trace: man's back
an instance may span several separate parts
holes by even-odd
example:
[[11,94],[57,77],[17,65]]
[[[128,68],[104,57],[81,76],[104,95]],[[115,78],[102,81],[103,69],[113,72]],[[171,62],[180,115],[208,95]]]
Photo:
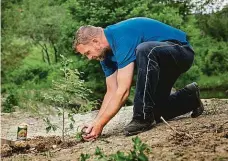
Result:
[[184,43],[187,42],[186,39],[186,35],[184,32],[173,27],[153,19],[141,17],[136,17],[138,18],[132,18],[107,27],[106,30],[110,30],[118,35],[127,35],[129,34],[139,36],[141,37],[141,42],[152,41],[160,41],[173,40],[177,40]]
[[186,39],[186,34],[182,31],[153,19],[141,17],[132,18],[107,27],[104,30],[105,35],[112,51],[112,54],[107,54],[105,60],[101,62],[102,67],[104,71],[106,77],[110,76],[113,73],[118,69],[120,69],[126,66],[132,62],[136,60],[135,50],[137,46],[141,43],[151,41],[161,41],[176,40],[183,43],[188,43]]

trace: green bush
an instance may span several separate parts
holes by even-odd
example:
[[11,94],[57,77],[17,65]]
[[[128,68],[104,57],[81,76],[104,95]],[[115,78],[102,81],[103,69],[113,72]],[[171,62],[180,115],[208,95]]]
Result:
[[214,75],[218,75],[223,73],[227,73],[228,71],[228,56],[227,51],[220,50],[220,51],[218,50],[216,51],[210,51],[208,55],[207,55],[205,59],[205,63],[203,68],[203,72],[207,75],[209,76]]
[[2,70],[4,74],[6,74],[5,71],[12,70],[18,69],[17,68],[18,66],[22,64],[22,60],[29,54],[31,47],[31,45],[29,45],[28,41],[23,40],[14,38],[12,37],[8,37],[4,36],[2,40],[2,46],[1,50],[2,50],[1,58]]
[[48,68],[48,66],[41,65],[39,66],[35,65],[37,66],[25,66],[16,70],[15,70],[9,74],[8,78],[8,82],[9,81],[16,84],[16,85],[20,85],[26,82],[27,81],[32,81],[36,84],[40,81],[46,79],[48,75],[50,68]]
[[224,73],[219,75],[214,76],[213,74],[213,76],[201,75],[200,80],[198,82],[200,86],[201,89],[228,89],[228,73]]
[[40,93],[47,90],[52,87],[52,82],[53,78],[57,79],[58,72],[57,71],[56,72],[54,67],[46,65],[41,63],[40,65],[36,65],[30,66],[24,65],[17,69],[11,72],[9,71],[7,76],[4,82],[2,82],[2,86],[1,91],[2,94],[7,95],[11,93],[12,90],[14,92],[14,96],[18,99],[18,106],[21,108],[31,108],[29,107],[32,103],[36,104],[38,102],[42,102],[44,98],[43,97]]
[[180,77],[177,81],[174,86],[176,88],[182,88],[186,85],[195,81],[199,80],[201,73],[199,67],[197,65],[193,65],[190,69],[190,70],[180,76]]
[[15,94],[11,93],[6,97],[5,103],[4,101],[3,105],[2,112],[11,113],[9,112],[14,112],[15,111],[14,106],[18,105],[18,100]]

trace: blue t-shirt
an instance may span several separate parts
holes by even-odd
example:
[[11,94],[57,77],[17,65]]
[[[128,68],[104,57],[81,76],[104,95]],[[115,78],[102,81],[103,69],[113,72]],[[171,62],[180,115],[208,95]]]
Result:
[[152,41],[160,41],[173,40],[177,40],[183,43],[188,43],[186,39],[186,33],[182,31],[163,23],[153,19],[147,18],[140,17],[136,18],[132,18],[107,27],[104,30],[105,35],[108,42],[112,51],[112,52],[106,54],[106,56],[104,60],[100,62],[106,77],[111,75],[118,69],[120,69],[126,66],[132,62],[136,60],[135,50],[138,45],[143,42]]

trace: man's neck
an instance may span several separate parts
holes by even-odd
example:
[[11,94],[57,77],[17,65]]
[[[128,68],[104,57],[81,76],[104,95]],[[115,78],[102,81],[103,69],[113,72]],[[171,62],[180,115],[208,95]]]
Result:
[[102,43],[104,46],[105,47],[110,48],[110,46],[106,37],[104,33],[104,28],[102,34],[101,39]]

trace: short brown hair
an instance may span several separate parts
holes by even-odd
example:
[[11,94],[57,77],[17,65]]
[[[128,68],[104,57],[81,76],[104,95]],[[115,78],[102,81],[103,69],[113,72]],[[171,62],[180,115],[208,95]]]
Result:
[[75,33],[75,35],[73,43],[73,49],[75,49],[77,45],[81,44],[85,44],[84,45],[90,42],[93,38],[98,36],[101,32],[102,28],[101,27],[97,27],[89,25],[85,26],[81,26]]

